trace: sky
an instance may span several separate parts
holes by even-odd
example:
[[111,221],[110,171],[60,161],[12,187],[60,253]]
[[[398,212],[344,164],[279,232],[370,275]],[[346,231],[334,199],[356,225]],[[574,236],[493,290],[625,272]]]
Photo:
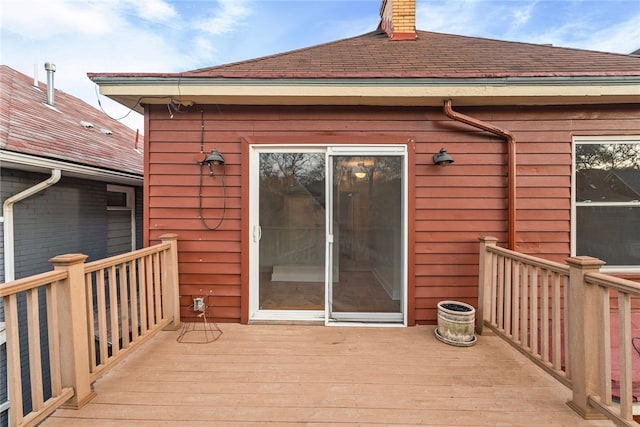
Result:
[[[142,116],[98,94],[97,86],[86,77],[87,72],[179,72],[250,59],[356,36],[375,30],[379,22],[380,0],[40,0],[0,0],[0,63],[46,82],[45,61],[56,64],[55,87],[81,99],[131,127],[143,131]],[[416,28],[420,30],[462,35],[628,54],[640,48],[640,0],[416,0]]]

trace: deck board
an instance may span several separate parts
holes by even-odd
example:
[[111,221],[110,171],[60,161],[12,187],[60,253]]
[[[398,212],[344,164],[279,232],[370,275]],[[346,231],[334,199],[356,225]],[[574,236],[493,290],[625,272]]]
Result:
[[217,341],[206,344],[177,343],[177,332],[161,332],[94,384],[98,396],[81,410],[59,409],[43,423],[44,427],[66,426],[213,425],[355,425],[520,426],[558,425],[573,426],[613,426],[610,422],[602,420],[583,420],[566,405],[571,392],[496,336],[481,336],[474,347],[452,347],[435,339],[432,326],[401,328],[349,328],[291,325],[256,325],[220,324],[223,334]]

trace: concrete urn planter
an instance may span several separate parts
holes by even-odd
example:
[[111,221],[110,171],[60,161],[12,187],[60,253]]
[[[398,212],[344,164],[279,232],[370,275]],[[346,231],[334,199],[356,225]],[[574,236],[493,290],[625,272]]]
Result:
[[470,346],[475,344],[477,340],[475,333],[475,309],[470,305],[462,302],[454,301],[442,301],[437,304],[438,314],[438,326],[435,332],[436,338],[445,343],[457,346]]

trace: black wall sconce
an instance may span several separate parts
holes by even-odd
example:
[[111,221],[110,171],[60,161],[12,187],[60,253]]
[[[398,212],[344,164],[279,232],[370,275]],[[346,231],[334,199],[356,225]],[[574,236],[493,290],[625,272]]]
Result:
[[213,166],[224,165],[225,161],[224,162],[224,157],[217,149],[213,149],[210,153],[201,163],[201,165],[208,165],[210,171],[210,175],[214,176]]
[[442,166],[445,166],[454,163],[454,161],[452,157],[448,155],[447,151],[443,148],[441,148],[439,152],[433,155],[433,160],[434,164]]
[[205,162],[211,164],[216,165],[220,165],[224,164],[224,158],[222,154],[216,149],[212,149],[210,154],[209,154],[205,160]]

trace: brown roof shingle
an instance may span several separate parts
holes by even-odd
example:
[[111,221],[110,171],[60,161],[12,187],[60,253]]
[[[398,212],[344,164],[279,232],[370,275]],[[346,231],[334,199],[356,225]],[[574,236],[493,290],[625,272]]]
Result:
[[[55,109],[47,105],[46,84],[39,82],[37,88],[33,84],[33,79],[5,65],[0,65],[0,149],[20,153],[116,171],[142,175],[143,167],[142,136],[138,144],[139,150],[135,150],[136,132],[81,100],[60,90],[55,90],[54,97]],[[80,121],[91,122],[95,126],[90,129],[81,126]],[[102,129],[110,131],[111,135],[104,133]]]
[[417,39],[410,41],[392,41],[379,30],[355,37],[260,58],[180,73],[184,77],[261,78],[482,78],[517,77],[592,76],[640,76],[640,58],[636,56],[497,40],[421,31],[417,31]]

